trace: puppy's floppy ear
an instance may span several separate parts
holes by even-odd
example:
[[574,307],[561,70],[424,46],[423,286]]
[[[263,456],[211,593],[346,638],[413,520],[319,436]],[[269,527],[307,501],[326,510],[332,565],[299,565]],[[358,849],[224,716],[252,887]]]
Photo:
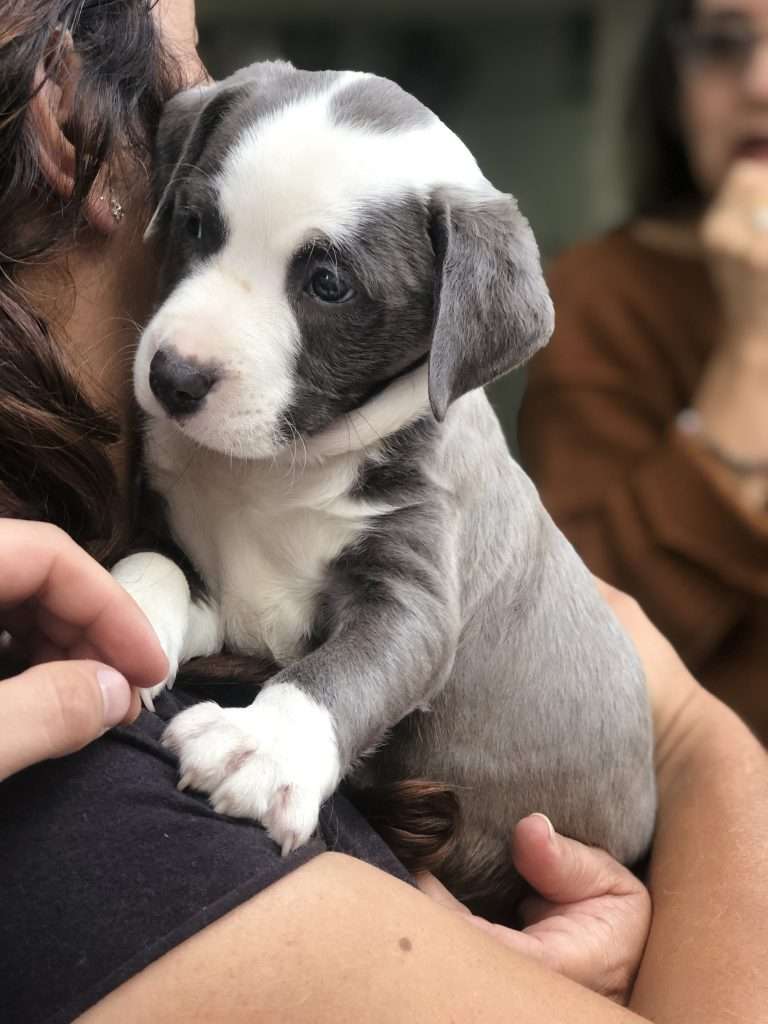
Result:
[[243,90],[239,87],[215,85],[194,88],[178,94],[166,106],[162,116],[155,145],[154,191],[156,207],[145,233],[145,238],[153,237],[173,210],[174,187],[182,176],[196,166],[212,133],[231,109]]
[[431,236],[436,258],[435,281],[435,312],[428,378],[430,403],[436,420],[442,421],[450,404],[465,393],[486,384],[528,360],[549,339],[554,327],[554,312],[542,272],[538,249],[529,225],[512,197],[491,191],[485,195],[445,189],[433,196],[431,215]]

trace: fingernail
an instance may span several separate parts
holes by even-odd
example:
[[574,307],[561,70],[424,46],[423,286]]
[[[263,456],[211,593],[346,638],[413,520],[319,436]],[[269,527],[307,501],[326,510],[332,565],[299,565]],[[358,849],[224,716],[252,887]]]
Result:
[[104,726],[109,728],[118,724],[123,720],[128,712],[131,698],[130,687],[127,681],[121,674],[110,668],[104,668],[97,671],[97,680],[101,689],[103,704],[103,718]]
[[531,817],[535,817],[540,819],[544,821],[548,829],[549,835],[550,840],[554,840],[556,834],[554,827],[552,823],[548,817],[542,813],[537,812],[531,815]]

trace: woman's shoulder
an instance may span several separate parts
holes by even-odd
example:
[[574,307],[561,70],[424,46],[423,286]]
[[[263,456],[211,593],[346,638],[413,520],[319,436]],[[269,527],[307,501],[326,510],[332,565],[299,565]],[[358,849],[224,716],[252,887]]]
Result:
[[569,382],[599,373],[614,377],[651,379],[674,365],[681,380],[688,381],[712,346],[717,314],[716,298],[695,230],[649,221],[628,224],[565,250],[549,268],[548,281],[556,309],[556,329],[551,344],[535,359],[530,379],[567,378]]
[[573,244],[560,253],[549,266],[547,275],[552,288],[561,295],[586,290],[587,294],[604,296],[608,289],[619,294],[676,291],[683,295],[692,283],[706,286],[707,270],[694,225],[657,221],[634,221],[613,229],[591,239]]

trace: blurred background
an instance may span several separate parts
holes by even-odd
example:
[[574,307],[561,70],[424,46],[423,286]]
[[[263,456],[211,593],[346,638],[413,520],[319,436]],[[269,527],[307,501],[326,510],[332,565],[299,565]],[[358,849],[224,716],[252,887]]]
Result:
[[[498,188],[514,193],[533,225],[545,260],[572,241],[621,221],[624,209],[621,168],[617,142],[622,127],[624,87],[648,9],[647,0],[198,0],[201,52],[216,78],[256,59],[283,57],[306,69],[326,68],[367,70],[392,78],[434,110],[471,148],[484,172]],[[495,386],[491,394],[513,448],[516,414],[525,374],[517,374]]]

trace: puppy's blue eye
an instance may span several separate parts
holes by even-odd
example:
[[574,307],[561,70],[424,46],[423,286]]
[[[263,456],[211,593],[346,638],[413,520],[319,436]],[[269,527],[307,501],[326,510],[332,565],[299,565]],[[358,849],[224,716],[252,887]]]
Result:
[[197,241],[202,240],[203,230],[203,225],[201,216],[195,212],[190,212],[187,216],[185,226],[186,231],[189,237]]
[[307,290],[309,294],[323,302],[330,303],[338,303],[346,301],[353,296],[353,290],[345,278],[338,270],[329,268],[321,268],[314,273],[309,282]]

